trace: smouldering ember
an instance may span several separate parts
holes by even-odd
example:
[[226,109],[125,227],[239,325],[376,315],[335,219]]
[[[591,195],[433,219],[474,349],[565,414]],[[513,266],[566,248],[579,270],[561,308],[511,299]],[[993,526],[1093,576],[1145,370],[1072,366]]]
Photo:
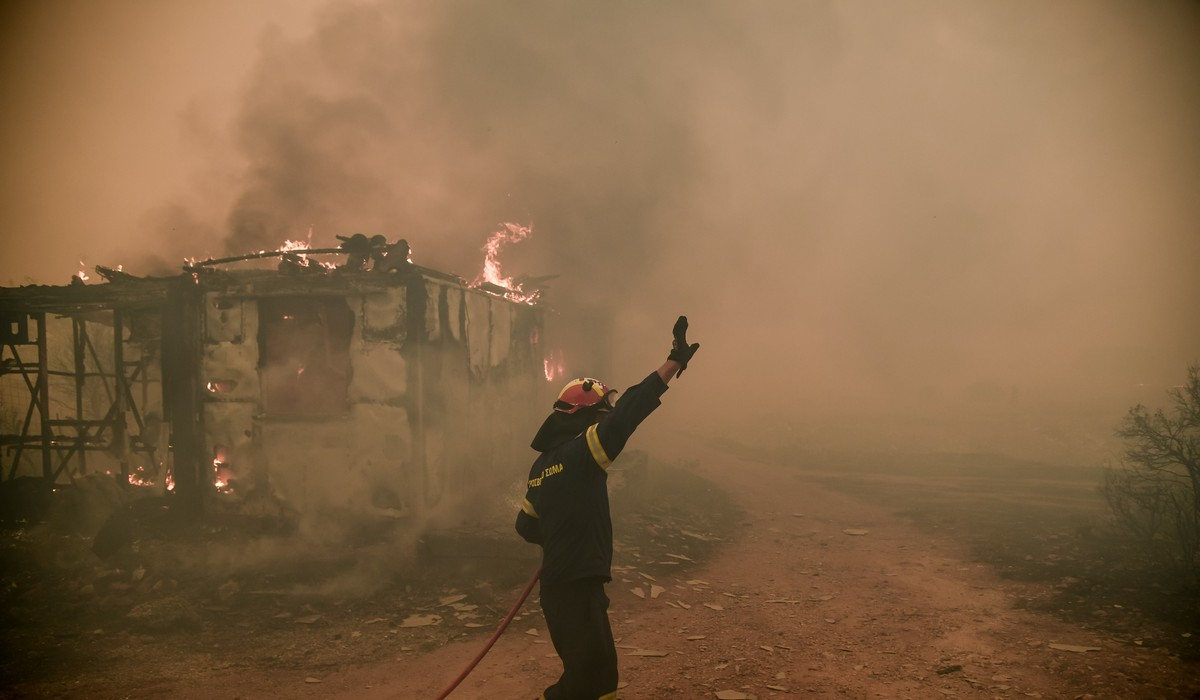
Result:
[[[143,466],[136,466],[127,476],[127,480],[130,485],[140,487],[152,487],[157,485],[157,474],[161,472],[166,465],[160,461],[151,472],[150,468]],[[175,483],[169,466],[165,471],[165,475],[162,482],[166,492],[174,491]],[[111,476],[112,472],[109,470],[105,473]]]
[[525,291],[520,283],[502,274],[498,257],[501,248],[510,243],[517,243],[530,236],[532,232],[531,227],[512,223],[504,223],[501,228],[491,235],[483,248],[485,255],[483,271],[470,285],[475,288],[482,288],[488,291],[494,291],[513,301],[529,304],[536,304],[542,290]]
[[154,486],[154,481],[144,471],[140,466],[138,469],[128,475],[128,482],[134,486]]

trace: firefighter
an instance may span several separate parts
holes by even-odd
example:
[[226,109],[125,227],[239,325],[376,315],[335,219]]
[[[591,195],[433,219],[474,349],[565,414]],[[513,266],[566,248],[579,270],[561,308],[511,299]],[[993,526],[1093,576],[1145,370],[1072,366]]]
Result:
[[615,700],[618,681],[617,657],[607,612],[609,603],[603,586],[611,580],[612,529],[606,484],[607,470],[641,422],[657,408],[671,378],[680,376],[700,346],[686,342],[687,319],[681,315],[673,328],[673,346],[665,363],[615,401],[616,392],[597,379],[579,378],[566,385],[530,445],[539,453],[530,470],[526,495],[515,525],[521,537],[542,547],[541,606],[554,647],[564,668],[559,680],[545,690],[541,700]]

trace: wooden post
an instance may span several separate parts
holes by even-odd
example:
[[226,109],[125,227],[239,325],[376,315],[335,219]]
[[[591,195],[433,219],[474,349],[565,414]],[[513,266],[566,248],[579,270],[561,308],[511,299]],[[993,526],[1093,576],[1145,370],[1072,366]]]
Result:
[[84,398],[87,377],[86,372],[85,341],[86,325],[80,316],[72,316],[75,383],[75,402],[77,426],[76,425],[77,453],[79,465],[79,472],[81,476],[87,474],[87,447],[86,442],[89,437],[89,431],[84,422]]
[[200,317],[203,296],[190,275],[171,281],[163,309],[163,329],[162,364],[164,403],[164,417],[170,430],[172,450],[171,454],[172,470],[177,495],[181,499],[184,510],[199,517],[204,501],[204,485],[212,482],[203,478],[205,457],[200,454],[203,448],[200,395],[199,391]]
[[52,464],[53,435],[51,429],[49,411],[49,383],[48,350],[46,316],[44,312],[34,313],[37,329],[38,364],[36,401],[40,415],[40,425],[43,475],[48,487],[54,476]]
[[113,439],[120,466],[120,473],[122,480],[127,480],[129,475],[128,437],[126,422],[128,388],[124,364],[124,321],[122,312],[115,307],[112,312],[113,328],[113,355],[115,392],[112,431]]

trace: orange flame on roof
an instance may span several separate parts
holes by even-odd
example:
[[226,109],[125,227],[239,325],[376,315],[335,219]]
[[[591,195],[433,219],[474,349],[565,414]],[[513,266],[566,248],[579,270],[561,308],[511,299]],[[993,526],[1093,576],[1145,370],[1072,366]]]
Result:
[[328,263],[314,260],[309,261],[306,254],[301,252],[312,249],[311,241],[313,234],[313,230],[310,226],[306,240],[285,240],[283,244],[277,249],[280,252],[292,253],[303,262],[307,264],[311,262],[327,269],[334,269],[335,265]]
[[499,252],[506,244],[519,242],[529,237],[532,232],[531,227],[512,223],[503,223],[501,228],[491,235],[484,246],[485,256],[483,270],[470,286],[478,288],[487,285],[501,288],[504,297],[515,301],[534,305],[540,296],[540,289],[525,293],[521,284],[514,282],[511,277],[506,277],[502,274],[499,259]]

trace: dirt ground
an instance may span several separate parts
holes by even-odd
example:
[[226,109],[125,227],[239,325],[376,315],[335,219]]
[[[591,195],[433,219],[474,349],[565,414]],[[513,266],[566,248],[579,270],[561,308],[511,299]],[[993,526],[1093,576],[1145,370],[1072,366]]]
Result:
[[[939,468],[891,473],[852,468],[854,459],[808,457],[803,464],[743,456],[685,439],[657,436],[638,443],[651,455],[650,465],[614,473],[614,526],[618,540],[610,612],[621,662],[621,699],[674,698],[1200,698],[1200,665],[1188,615],[1163,622],[1129,586],[1079,589],[1067,542],[1082,534],[1048,528],[1035,514],[1071,511],[1087,491],[1064,488],[1055,496],[1015,488],[979,499],[982,482]],[[65,563],[58,578],[33,579],[11,568],[21,562],[11,550],[5,560],[3,696],[82,698],[342,698],[358,700],[435,698],[474,658],[521,590],[537,562],[520,548],[432,562],[419,574],[362,595],[322,595],[316,586],[302,594],[248,574],[223,580],[183,580],[155,575],[162,562],[103,571],[86,582]],[[516,620],[451,698],[535,698],[560,670],[536,604],[536,590]],[[978,506],[956,511],[946,506],[1015,500],[1045,507],[1020,520]],[[1044,545],[1038,550],[1004,538],[1005,533]]]

